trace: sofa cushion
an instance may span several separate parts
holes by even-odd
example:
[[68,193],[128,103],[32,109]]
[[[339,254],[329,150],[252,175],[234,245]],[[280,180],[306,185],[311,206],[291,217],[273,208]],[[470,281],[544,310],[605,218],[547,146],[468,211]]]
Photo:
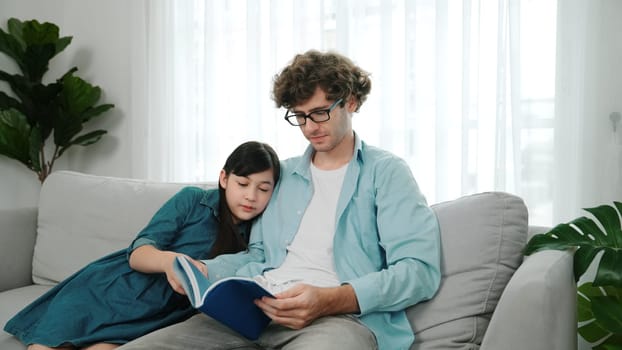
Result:
[[433,205],[441,229],[442,255],[441,268],[442,276],[440,288],[434,298],[409,308],[407,313],[416,338],[411,350],[478,349],[493,312],[506,285],[522,261],[522,249],[526,243],[528,226],[528,216],[525,204],[518,196],[500,192],[487,192]]
[[0,291],[2,291],[31,284],[32,260],[34,243],[36,238],[37,212],[37,208],[14,208],[10,209],[0,209],[0,254],[0,284]]
[[25,345],[12,335],[1,330],[7,321],[28,304],[49,290],[52,286],[34,285],[30,285],[28,286],[22,287],[0,292],[0,349],[4,350],[9,349],[26,349]]
[[[67,171],[55,171],[44,182],[40,193],[37,235],[33,259],[33,282],[40,284],[54,284],[64,279],[88,263],[111,252],[128,247],[136,235],[147,223],[164,202],[187,184],[154,182],[139,180],[91,175]],[[202,187],[212,187],[214,184],[201,184]]]

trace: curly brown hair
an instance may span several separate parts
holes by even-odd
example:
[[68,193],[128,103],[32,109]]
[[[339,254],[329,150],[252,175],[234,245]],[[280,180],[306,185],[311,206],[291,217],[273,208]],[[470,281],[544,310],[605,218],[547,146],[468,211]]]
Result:
[[366,99],[371,89],[370,74],[354,64],[350,59],[336,52],[320,52],[316,50],[310,50],[302,54],[296,55],[290,64],[274,77],[272,97],[278,107],[292,108],[303,103],[312,97],[318,87],[325,91],[327,100],[335,100],[343,98],[342,107],[350,97],[354,97],[357,102],[356,112]]

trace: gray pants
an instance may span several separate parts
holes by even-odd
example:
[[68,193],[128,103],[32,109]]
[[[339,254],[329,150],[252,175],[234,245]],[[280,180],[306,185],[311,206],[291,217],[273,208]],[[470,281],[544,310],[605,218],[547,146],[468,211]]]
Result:
[[257,341],[250,341],[216,321],[201,313],[184,322],[153,332],[124,345],[118,350],[160,349],[164,350],[181,349],[199,349],[208,350],[251,349],[255,350],[292,349],[298,350],[311,349],[359,350],[366,349],[377,350],[376,339],[372,332],[354,317],[347,315],[320,318],[305,328],[298,330],[294,330],[272,323],[265,330]]

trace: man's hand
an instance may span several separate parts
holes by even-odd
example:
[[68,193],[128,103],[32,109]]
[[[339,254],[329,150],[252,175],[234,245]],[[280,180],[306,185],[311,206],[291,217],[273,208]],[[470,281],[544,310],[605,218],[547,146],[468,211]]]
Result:
[[358,304],[354,290],[350,285],[346,284],[338,287],[328,288],[315,287],[305,284],[298,284],[283,292],[276,295],[275,298],[264,297],[255,301],[256,305],[260,308],[275,322],[287,327],[294,329],[300,329],[312,323],[314,320],[323,316],[350,313],[358,313],[359,309]]

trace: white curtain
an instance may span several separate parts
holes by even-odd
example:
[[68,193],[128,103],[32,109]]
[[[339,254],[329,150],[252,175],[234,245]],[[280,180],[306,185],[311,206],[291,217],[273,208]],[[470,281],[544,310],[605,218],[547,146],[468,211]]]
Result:
[[556,0],[392,0],[189,0],[183,1],[153,0],[140,3],[144,14],[144,32],[136,34],[141,44],[134,47],[135,74],[144,75],[134,111],[141,129],[135,132],[137,166],[139,176],[168,181],[214,180],[229,152],[239,143],[253,138],[272,144],[282,158],[300,154],[307,144],[298,130],[283,121],[284,111],[276,109],[270,97],[272,78],[296,54],[310,49],[335,50],[348,56],[372,74],[372,92],[354,120],[354,128],[367,142],[389,150],[407,160],[429,202],[434,203],[477,192],[497,190],[519,194],[529,206],[531,224],[551,225],[553,210],[555,99]]

